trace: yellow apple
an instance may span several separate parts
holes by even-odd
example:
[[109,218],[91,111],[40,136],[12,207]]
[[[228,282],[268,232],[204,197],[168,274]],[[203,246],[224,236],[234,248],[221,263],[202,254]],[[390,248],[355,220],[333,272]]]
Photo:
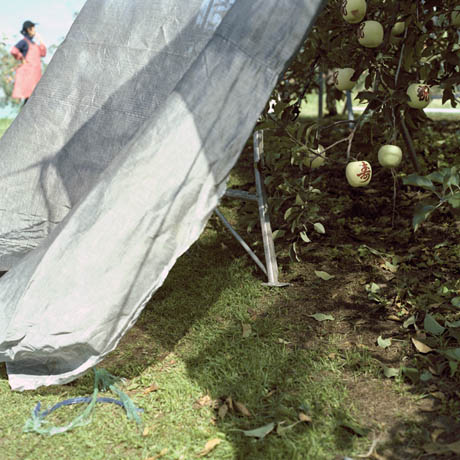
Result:
[[358,40],[361,45],[365,47],[371,48],[375,48],[381,45],[383,41],[384,37],[384,31],[383,27],[379,22],[375,21],[365,21],[360,24],[358,31]]
[[397,21],[393,26],[391,30],[391,35],[394,36],[399,36],[403,34],[405,30],[405,22],[401,21]]
[[412,108],[421,109],[425,108],[430,102],[430,89],[427,85],[420,83],[416,83],[410,85],[407,90],[407,94],[410,99],[407,104]]
[[367,5],[365,0],[342,0],[342,14],[343,18],[346,22],[354,24],[361,22],[365,15],[367,9]]
[[350,90],[356,85],[356,81],[352,81],[351,78],[356,71],[352,68],[342,68],[334,71],[333,76],[334,84],[337,89],[342,91],[346,90]]
[[381,166],[386,167],[392,168],[397,167],[401,163],[402,157],[402,151],[400,147],[393,145],[388,144],[381,147],[378,152],[378,160]]
[[370,164],[366,161],[354,161],[347,164],[346,169],[346,177],[349,183],[353,187],[362,187],[368,185],[371,180],[372,176],[372,169]]
[[308,167],[310,167],[314,169],[324,164],[326,157],[325,149],[320,143],[314,153],[309,150],[307,156],[304,160],[304,164]]

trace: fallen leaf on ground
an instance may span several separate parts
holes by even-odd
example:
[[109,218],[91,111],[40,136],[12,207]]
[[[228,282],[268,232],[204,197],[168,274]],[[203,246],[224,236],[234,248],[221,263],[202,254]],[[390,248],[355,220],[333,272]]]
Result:
[[206,443],[206,444],[203,450],[199,452],[197,456],[199,457],[203,457],[209,454],[215,447],[221,443],[221,439],[217,438],[215,438],[210,440]]
[[378,346],[385,349],[391,346],[391,338],[385,339],[383,339],[380,335],[377,340]]
[[390,378],[398,376],[400,372],[399,369],[395,368],[391,368],[385,367],[383,368],[384,372],[384,375],[388,378]]
[[205,395],[201,397],[196,401],[195,402],[193,406],[196,409],[203,407],[209,407],[213,405],[215,403],[209,395]]
[[245,436],[250,437],[255,437],[259,439],[262,439],[272,431],[275,427],[275,422],[274,424],[273,422],[258,428],[251,430],[241,430],[244,434]]
[[251,413],[250,412],[242,403],[236,401],[235,400],[234,405],[237,411],[241,413],[244,416],[251,417]]
[[328,273],[324,271],[318,271],[314,270],[316,271],[314,272],[316,276],[326,281],[327,281],[334,278],[336,276],[331,275]]
[[298,416],[298,417],[301,422],[310,423],[312,422],[312,418],[304,413],[302,412],[300,412]]
[[152,384],[143,391],[143,392],[144,395],[148,394],[152,392],[158,391],[159,389],[158,385],[154,384]]
[[311,317],[320,322],[328,320],[334,320],[335,318],[331,315],[319,313],[315,313],[317,314],[308,315]]
[[430,352],[434,350],[433,349],[429,347],[429,346],[418,340],[414,338],[411,338],[412,342],[417,350],[418,351],[425,354]]
[[219,409],[218,411],[218,415],[220,419],[224,419],[224,418],[228,411],[228,408],[227,404],[224,403]]
[[251,335],[252,329],[250,324],[242,324],[242,337],[245,338],[249,337]]
[[233,411],[234,410],[233,401],[231,396],[228,396],[225,401],[229,409]]
[[148,436],[148,435],[150,431],[149,427],[145,427],[143,431],[142,436],[144,437]]

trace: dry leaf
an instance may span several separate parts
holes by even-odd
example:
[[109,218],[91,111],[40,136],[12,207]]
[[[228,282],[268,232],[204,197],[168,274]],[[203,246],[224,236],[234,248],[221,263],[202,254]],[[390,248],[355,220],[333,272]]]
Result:
[[148,436],[150,430],[149,427],[145,427],[143,431],[142,436],[144,437]]
[[424,353],[425,354],[430,352],[433,351],[429,346],[420,341],[416,339],[413,338],[411,339],[415,347],[420,353]]
[[225,401],[229,409],[232,411],[234,410],[233,401],[231,396],[228,396]]
[[266,398],[268,398],[272,396],[276,391],[277,390],[273,390],[269,391],[265,397]]
[[218,415],[220,419],[224,419],[224,418],[228,411],[228,408],[227,404],[224,403],[219,409],[218,411]]
[[386,318],[389,320],[395,321],[398,322],[402,322],[402,319],[399,317],[395,315],[390,315]]
[[209,440],[206,444],[204,448],[197,456],[199,457],[203,457],[209,454],[217,445],[221,443],[221,439],[217,438],[216,438]]
[[312,418],[304,413],[302,412],[300,412],[298,416],[298,417],[301,422],[310,423],[312,422]]
[[460,440],[453,443],[447,444],[447,446],[446,447],[452,452],[460,455]]
[[213,405],[215,403],[209,395],[205,395],[201,397],[196,401],[195,402],[193,406],[196,409],[203,407],[209,407]]
[[251,417],[251,413],[249,411],[242,403],[236,401],[235,400],[234,405],[237,411],[241,413],[242,415],[247,417]]
[[245,338],[249,337],[251,335],[252,329],[250,324],[244,323],[246,324],[242,324],[242,337]]
[[438,429],[440,428],[436,429],[430,435],[433,442],[436,442],[438,438],[441,434],[445,432],[443,429]]
[[436,391],[429,394],[431,395],[431,396],[437,399],[441,400],[445,400],[446,398],[445,394],[440,391]]
[[144,396],[145,395],[159,390],[159,387],[155,384],[153,384],[151,385],[143,391]]

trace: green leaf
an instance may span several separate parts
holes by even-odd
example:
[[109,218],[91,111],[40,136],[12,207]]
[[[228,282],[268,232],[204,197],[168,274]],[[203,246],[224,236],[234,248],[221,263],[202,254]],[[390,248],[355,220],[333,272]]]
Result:
[[314,272],[316,276],[326,281],[333,279],[336,276],[331,275],[324,271],[318,271],[314,270],[316,271]]
[[416,207],[413,218],[413,227],[415,232],[419,227],[430,215],[436,208],[435,206],[431,205],[425,205],[421,204]]
[[335,319],[332,315],[319,313],[315,313],[317,314],[308,315],[311,317],[320,322],[328,320],[335,320]]
[[424,329],[428,332],[429,332],[433,335],[438,336],[442,334],[445,330],[445,327],[444,327],[437,322],[430,314],[426,314],[424,322]]
[[407,185],[416,186],[432,191],[436,191],[436,188],[432,181],[426,176],[420,176],[417,174],[411,174],[403,178],[403,184]]
[[443,354],[451,360],[460,361],[460,348],[453,348],[451,349],[443,350],[442,354]]
[[250,437],[254,437],[260,439],[262,439],[270,433],[275,427],[275,423],[272,422],[268,424],[258,428],[251,430],[241,430],[244,434],[245,436]]
[[316,223],[314,223],[314,230],[319,233],[321,234],[325,234],[326,233],[323,224],[322,224],[318,222]]
[[275,239],[280,238],[284,236],[286,232],[284,231],[286,230],[278,229],[274,231],[273,231],[272,235],[274,240]]
[[413,315],[410,317],[405,321],[404,320],[403,327],[406,328],[407,328],[412,325],[415,325],[416,321],[415,316]]
[[415,384],[419,382],[419,372],[416,368],[404,367],[405,366],[401,367],[401,370],[404,376],[410,379],[413,384]]
[[450,195],[447,201],[453,208],[459,208],[460,206],[460,193],[456,193],[451,195]]
[[304,232],[300,232],[300,236],[303,241],[307,243],[310,243],[311,241],[308,236],[306,232],[302,231]]
[[459,297],[455,297],[451,300],[451,304],[455,307],[460,307],[460,295]]
[[385,377],[390,378],[399,376],[400,370],[396,368],[392,368],[384,367],[383,369]]
[[383,339],[380,335],[377,340],[378,346],[385,349],[391,346],[391,338],[385,339]]

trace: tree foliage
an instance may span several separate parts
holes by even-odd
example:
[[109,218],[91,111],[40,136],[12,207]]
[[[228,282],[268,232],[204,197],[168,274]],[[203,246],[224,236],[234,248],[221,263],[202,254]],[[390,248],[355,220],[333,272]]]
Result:
[[[278,233],[291,243],[291,254],[297,258],[296,245],[309,241],[310,234],[314,234],[314,223],[320,218],[319,205],[322,182],[319,170],[308,168],[308,156],[317,154],[318,145],[331,130],[343,132],[342,138],[333,145],[325,145],[329,164],[339,164],[341,168],[351,159],[369,159],[382,144],[399,144],[410,142],[427,120],[425,111],[408,107],[408,86],[414,83],[422,83],[430,87],[431,92],[442,94],[443,103],[447,101],[456,106],[455,91],[460,83],[460,63],[459,28],[452,23],[452,15],[458,6],[458,0],[404,0],[368,0],[366,17],[362,21],[371,20],[380,22],[385,30],[383,43],[376,48],[365,48],[358,43],[359,24],[349,24],[342,17],[343,0],[331,0],[320,15],[314,28],[286,71],[274,92],[270,112],[268,105],[256,129],[265,129],[268,136],[266,173],[268,190],[274,215],[285,217],[277,222]],[[347,122],[314,121],[298,118],[302,102],[317,90],[317,73],[351,66],[355,71],[352,80],[360,80],[360,89],[356,97],[366,108],[350,131]],[[363,151],[356,150],[354,141],[358,135],[369,138],[368,149]],[[399,36],[391,32],[397,22],[405,24]],[[331,152],[336,153],[341,146],[341,154],[330,156]]]

